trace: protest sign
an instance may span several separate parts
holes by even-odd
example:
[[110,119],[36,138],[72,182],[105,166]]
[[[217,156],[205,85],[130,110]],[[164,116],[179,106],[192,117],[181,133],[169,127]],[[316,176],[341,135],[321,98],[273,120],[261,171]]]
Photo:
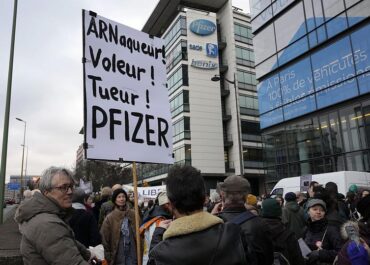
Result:
[[165,55],[165,48],[163,40],[102,17],[90,11],[83,10],[83,40],[84,84],[84,112],[85,154],[87,159],[98,159],[116,161],[130,161],[173,164],[172,147],[172,125],[166,84]]

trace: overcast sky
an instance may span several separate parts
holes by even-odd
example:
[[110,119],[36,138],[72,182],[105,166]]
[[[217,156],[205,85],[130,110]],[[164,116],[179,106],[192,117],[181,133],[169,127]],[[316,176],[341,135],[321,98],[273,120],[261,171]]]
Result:
[[[28,158],[27,175],[39,175],[46,168],[52,165],[74,168],[77,148],[83,141],[83,136],[78,134],[83,124],[83,80],[81,59],[82,55],[82,9],[92,10],[102,16],[137,29],[141,30],[158,1],[154,0],[65,0],[61,1],[51,0],[18,0],[18,8],[11,102],[8,149],[6,183],[11,175],[20,175],[21,166],[24,123],[17,121],[16,117],[27,121],[26,145],[29,149]],[[0,144],[2,147],[2,140],[6,92],[8,73],[13,10],[13,0],[1,1],[0,10]],[[233,0],[233,5],[242,8],[245,12],[249,12],[249,5],[248,0]]]

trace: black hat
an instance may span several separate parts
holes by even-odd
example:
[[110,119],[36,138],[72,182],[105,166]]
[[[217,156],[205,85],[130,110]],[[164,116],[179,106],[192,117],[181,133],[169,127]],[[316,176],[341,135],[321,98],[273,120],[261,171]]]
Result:
[[359,200],[357,204],[357,208],[358,212],[362,215],[365,220],[369,219],[370,217],[370,195],[368,195]]
[[287,202],[291,201],[295,201],[297,198],[296,194],[293,192],[289,192],[285,194],[285,197],[284,197]]
[[262,203],[262,211],[261,213],[262,217],[268,217],[272,218],[277,217],[281,217],[282,213],[282,211],[281,207],[279,203],[276,199],[272,198],[267,198],[269,199],[265,199]]
[[115,204],[116,199],[119,194],[123,193],[125,196],[127,202],[128,198],[126,191],[122,189],[116,189],[113,193],[112,198],[112,202]]

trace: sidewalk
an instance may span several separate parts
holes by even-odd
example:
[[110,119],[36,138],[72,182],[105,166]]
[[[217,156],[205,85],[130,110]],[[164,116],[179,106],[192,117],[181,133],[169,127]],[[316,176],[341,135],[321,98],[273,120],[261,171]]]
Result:
[[0,265],[23,265],[22,259],[20,253],[20,247],[21,235],[18,228],[18,224],[13,219],[16,209],[15,207],[5,216],[5,220],[4,224],[0,225]]

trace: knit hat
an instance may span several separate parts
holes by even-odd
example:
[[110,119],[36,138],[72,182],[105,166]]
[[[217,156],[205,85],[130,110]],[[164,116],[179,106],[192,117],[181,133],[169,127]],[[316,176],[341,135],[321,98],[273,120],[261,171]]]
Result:
[[159,193],[157,198],[158,200],[158,205],[161,206],[167,203],[169,203],[168,197],[167,196],[167,192],[165,191],[163,191]]
[[248,194],[246,198],[246,203],[249,205],[256,205],[257,203],[257,197],[251,194]]
[[113,193],[112,198],[112,202],[115,204],[116,199],[119,194],[123,193],[125,195],[126,201],[128,201],[128,197],[126,191],[121,188],[122,189],[116,189]]
[[358,201],[357,205],[357,209],[358,211],[363,217],[366,220],[370,218],[370,195],[368,195]]
[[323,200],[319,199],[310,199],[309,201],[308,199],[307,205],[307,209],[308,209],[314,206],[318,205],[322,206],[325,212],[327,211],[326,207],[326,203]]
[[351,184],[348,191],[350,191],[356,193],[358,192],[358,188],[356,184],[352,184],[352,186]]
[[282,210],[278,201],[272,198],[267,198],[269,199],[265,199],[262,203],[262,207],[261,216],[264,217],[271,217],[269,218],[281,217],[282,213]]
[[297,198],[296,194],[293,192],[289,192],[285,194],[285,197],[284,197],[287,202],[291,201],[295,201]]
[[222,191],[227,192],[248,192],[250,188],[250,184],[249,184],[248,180],[240,176],[233,175],[226,178],[223,183],[220,183],[220,187]]

